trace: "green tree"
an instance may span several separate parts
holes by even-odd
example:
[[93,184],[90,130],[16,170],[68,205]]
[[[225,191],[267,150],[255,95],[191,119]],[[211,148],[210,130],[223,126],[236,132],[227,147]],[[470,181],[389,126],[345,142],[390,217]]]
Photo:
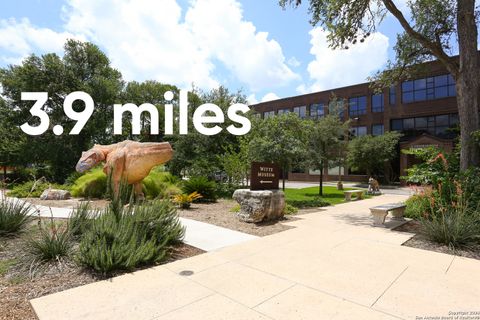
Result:
[[250,134],[249,151],[251,159],[257,161],[273,162],[279,165],[283,173],[283,177],[282,188],[285,189],[285,182],[288,172],[293,165],[301,162],[305,157],[307,146],[307,132],[305,122],[293,113],[289,113],[265,119],[257,119],[252,125],[252,130]]
[[[239,152],[239,137],[229,133],[226,128],[233,123],[227,116],[227,110],[232,104],[239,103],[246,103],[246,97],[240,92],[231,93],[226,87],[222,86],[207,92],[202,92],[195,89],[189,96],[189,122],[188,135],[182,135],[176,134],[165,138],[171,142],[175,151],[173,158],[168,165],[172,172],[177,175],[191,175],[212,176],[217,171],[223,171],[224,168],[220,157],[229,149],[233,152]],[[224,129],[218,135],[207,136],[197,132],[193,125],[192,116],[195,109],[203,103],[211,103],[215,104],[221,108],[225,116],[225,122],[219,125]],[[206,124],[206,126],[211,126],[216,124]]]
[[[393,0],[360,0],[356,1],[338,0],[310,0],[311,23],[315,25],[320,24],[330,32],[328,39],[333,48],[347,49],[358,41],[362,42],[374,32],[388,13],[397,19],[404,31],[397,36],[396,59],[388,64],[387,71],[379,74],[377,78],[386,85],[412,76],[421,71],[419,63],[436,59],[451,73],[456,82],[457,98],[461,130],[461,170],[480,165],[480,147],[473,140],[472,133],[480,128],[479,108],[480,74],[480,63],[478,57],[478,30],[477,21],[478,11],[474,0],[413,0],[407,2],[410,9],[410,20],[400,11]],[[452,39],[458,39],[458,59],[450,54],[453,50]],[[279,0],[284,8],[287,4],[300,5],[303,0]]]
[[[32,106],[32,101],[21,101],[21,92],[48,92],[49,98],[44,109],[50,117],[50,129],[55,125],[62,125],[64,129],[63,135],[57,136],[50,130],[40,136],[28,136],[22,132],[20,136],[25,137],[26,143],[21,151],[24,164],[33,164],[50,165],[54,181],[62,182],[74,170],[74,166],[82,151],[88,149],[92,143],[110,143],[114,140],[111,132],[113,117],[112,107],[119,97],[123,86],[123,82],[120,72],[112,68],[106,55],[94,44],[68,40],[65,45],[65,52],[62,58],[55,54],[48,54],[41,56],[32,55],[28,57],[19,65],[13,65],[0,70],[0,81],[10,114],[15,127],[19,126],[26,121],[31,125],[36,125],[37,118],[30,115],[29,111]],[[79,135],[68,135],[69,131],[77,122],[66,117],[63,110],[63,102],[66,95],[75,91],[83,91],[91,95],[95,103],[95,109],[90,119]],[[73,106],[75,110],[79,111],[83,110],[83,105],[78,100]]]
[[25,140],[19,128],[15,126],[11,119],[11,115],[9,111],[3,98],[0,97],[0,167],[3,167],[3,178],[6,179],[7,170],[6,166],[13,166],[21,163],[21,151],[23,147]]
[[340,159],[345,155],[338,151],[343,150],[346,143],[345,137],[348,131],[348,123],[343,123],[337,115],[328,115],[318,120],[309,120],[306,122],[307,130],[307,144],[306,163],[311,169],[320,170],[319,181],[319,195],[323,195],[323,173],[325,166],[340,162]]
[[239,138],[239,147],[231,145],[227,146],[224,154],[220,156],[220,159],[223,169],[227,175],[230,183],[237,185],[241,184],[242,185],[247,181],[250,165],[249,153],[248,146],[249,141],[244,138]]
[[159,127],[160,131],[158,135],[151,135],[151,124],[150,117],[145,113],[142,114],[141,132],[140,136],[135,136],[132,134],[131,121],[131,117],[124,116],[123,121],[123,130],[124,134],[120,137],[128,136],[132,140],[139,140],[145,142],[150,142],[163,141],[164,137],[164,131],[162,131],[164,122],[164,106],[167,102],[165,101],[164,94],[165,92],[170,91],[176,96],[172,102],[176,107],[178,104],[178,88],[172,85],[166,84],[151,80],[148,80],[140,83],[135,81],[128,82],[121,94],[121,99],[123,103],[132,103],[138,106],[145,103],[150,103],[156,106],[159,114]]
[[376,136],[367,135],[354,138],[349,142],[348,146],[347,163],[351,169],[365,171],[369,177],[370,176],[375,173],[379,173],[383,171],[386,163],[387,163],[395,158],[397,153],[397,147],[401,134],[393,131],[391,132],[386,132],[384,135]]

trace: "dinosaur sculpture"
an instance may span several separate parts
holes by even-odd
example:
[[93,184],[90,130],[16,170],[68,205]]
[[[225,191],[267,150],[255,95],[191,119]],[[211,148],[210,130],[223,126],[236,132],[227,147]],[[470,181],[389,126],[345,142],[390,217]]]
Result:
[[76,166],[76,171],[82,173],[105,161],[103,170],[107,175],[111,174],[114,192],[118,193],[120,183],[123,179],[129,184],[134,185],[135,193],[138,199],[143,199],[144,195],[142,191],[142,180],[149,174],[151,169],[156,166],[165,163],[171,159],[173,155],[173,150],[168,142],[158,143],[142,143],[129,140],[126,140],[115,144],[107,145],[96,145],[91,149],[83,153]]

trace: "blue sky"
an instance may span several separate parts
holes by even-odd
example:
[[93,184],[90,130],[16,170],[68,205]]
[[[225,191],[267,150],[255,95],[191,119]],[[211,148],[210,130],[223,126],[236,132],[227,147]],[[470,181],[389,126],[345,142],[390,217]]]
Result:
[[[151,79],[174,84],[184,88],[190,88],[192,83],[201,88],[208,89],[222,84],[233,90],[242,89],[251,102],[266,100],[322,90],[363,82],[370,75],[384,66],[388,58],[393,58],[392,50],[397,33],[401,30],[397,22],[391,17],[387,18],[376,33],[364,43],[353,47],[347,51],[331,51],[326,41],[326,32],[320,28],[311,27],[306,5],[293,9],[282,10],[275,0],[58,0],[18,0],[0,2],[0,67],[18,63],[30,53],[41,54],[48,52],[62,53],[62,45],[67,38],[74,38],[95,43],[109,56],[114,67],[121,71],[125,79],[141,81]],[[405,11],[405,1],[397,1],[399,7]]]

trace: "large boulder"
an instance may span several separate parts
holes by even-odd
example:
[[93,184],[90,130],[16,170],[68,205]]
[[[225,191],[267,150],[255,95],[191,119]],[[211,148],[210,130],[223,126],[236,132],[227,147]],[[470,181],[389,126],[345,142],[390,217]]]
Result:
[[47,188],[49,189],[44,190],[40,197],[41,200],[65,200],[70,199],[71,195],[69,191]]
[[283,192],[279,190],[270,190],[254,191],[246,189],[239,189],[234,192],[233,197],[240,205],[240,210],[237,214],[237,217],[242,221],[251,223],[255,223],[274,220],[282,218],[284,214],[285,202],[285,196]]

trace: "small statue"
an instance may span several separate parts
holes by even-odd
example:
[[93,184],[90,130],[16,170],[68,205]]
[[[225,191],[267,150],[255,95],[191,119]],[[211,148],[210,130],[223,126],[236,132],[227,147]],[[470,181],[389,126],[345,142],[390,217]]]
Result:
[[368,181],[369,186],[367,192],[367,194],[372,194],[374,195],[378,193],[379,194],[381,194],[379,187],[379,182],[375,179],[371,177],[370,177]]
[[119,143],[108,145],[96,145],[91,149],[83,153],[76,166],[76,171],[82,173],[94,167],[101,162],[106,161],[103,170],[107,175],[111,174],[114,192],[118,194],[120,183],[123,179],[129,184],[133,185],[137,199],[144,199],[144,195],[142,191],[142,180],[149,174],[151,169],[156,166],[165,163],[171,159],[173,155],[173,150],[168,142],[158,143],[142,143],[128,140]]

